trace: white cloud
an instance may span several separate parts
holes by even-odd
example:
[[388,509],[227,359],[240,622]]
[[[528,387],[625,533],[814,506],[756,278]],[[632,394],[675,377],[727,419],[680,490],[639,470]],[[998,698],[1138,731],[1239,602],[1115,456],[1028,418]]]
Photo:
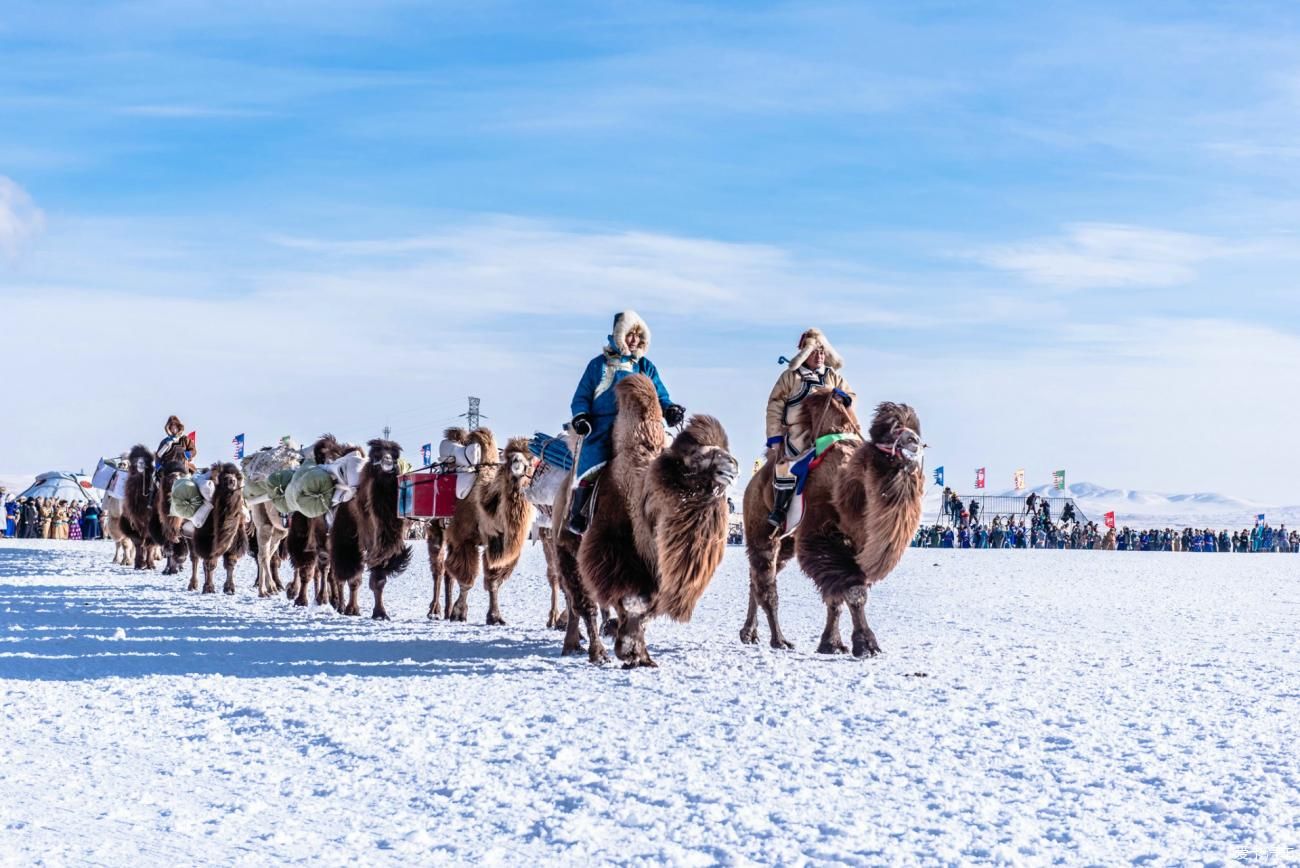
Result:
[[1231,249],[1220,240],[1206,236],[1122,224],[1081,223],[1068,225],[1063,235],[1015,244],[992,246],[969,254],[969,258],[996,269],[1012,272],[1033,283],[1064,289],[1139,287],[1163,287],[1189,282],[1197,276],[1197,266],[1210,259],[1228,254]]
[[26,191],[10,178],[0,175],[0,258],[14,260],[41,233],[45,224],[44,214],[35,204]]

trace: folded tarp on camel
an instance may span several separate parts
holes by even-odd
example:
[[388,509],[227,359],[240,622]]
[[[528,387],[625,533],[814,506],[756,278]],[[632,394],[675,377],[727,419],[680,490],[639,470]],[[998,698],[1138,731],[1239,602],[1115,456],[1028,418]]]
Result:
[[537,432],[529,442],[529,449],[532,454],[543,459],[547,463],[566,471],[572,470],[574,464],[573,457],[564,439]]

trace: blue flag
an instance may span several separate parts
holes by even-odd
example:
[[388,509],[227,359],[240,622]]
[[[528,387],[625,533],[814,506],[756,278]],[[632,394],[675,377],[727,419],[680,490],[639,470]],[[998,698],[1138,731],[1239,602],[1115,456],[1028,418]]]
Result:
[[1261,524],[1265,523],[1265,514],[1258,514],[1257,517],[1257,524]]
[[934,471],[934,484],[939,485],[944,485],[944,466],[937,466]]
[[422,447],[422,462],[426,467],[432,463],[432,444],[424,444]]
[[231,440],[234,448],[234,457],[237,459],[242,459],[245,454],[245,435],[242,433],[237,435]]

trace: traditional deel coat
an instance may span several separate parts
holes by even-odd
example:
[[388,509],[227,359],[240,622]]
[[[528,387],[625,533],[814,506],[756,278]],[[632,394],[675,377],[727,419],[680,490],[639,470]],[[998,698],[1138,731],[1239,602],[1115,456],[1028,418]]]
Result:
[[[778,379],[770,394],[766,411],[766,435],[770,443],[774,437],[785,437],[787,457],[797,456],[812,446],[812,432],[807,429],[798,412],[799,405],[812,392],[827,389],[837,389],[856,397],[838,370],[843,361],[818,329],[809,329],[802,338],[798,352]],[[826,352],[826,362],[823,368],[812,370],[802,366],[818,343]]]
[[[619,381],[633,374],[644,374],[654,383],[661,406],[666,409],[672,402],[655,366],[645,355],[650,345],[650,329],[635,311],[625,311],[619,317],[602,353],[588,363],[571,402],[572,415],[589,414],[593,431],[582,440],[577,467],[577,478],[581,480],[595,473],[609,460],[614,422],[617,410],[613,387]],[[643,334],[642,346],[634,354],[627,349],[626,336],[636,328]]]

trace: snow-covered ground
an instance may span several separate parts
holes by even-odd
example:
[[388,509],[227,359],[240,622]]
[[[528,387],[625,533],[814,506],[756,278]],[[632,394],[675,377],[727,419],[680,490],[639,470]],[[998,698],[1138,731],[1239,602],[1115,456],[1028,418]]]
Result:
[[[540,551],[530,548],[504,595],[505,628],[427,622],[428,568],[422,559],[389,593],[390,624],[254,597],[251,561],[241,566],[235,598],[185,593],[180,579],[114,568],[101,544],[0,542],[0,648],[4,757],[0,772],[0,863],[142,865],[222,862],[583,864],[592,862],[751,863],[946,863],[1295,862],[1300,859],[1300,557],[1035,551],[912,551],[873,595],[869,613],[886,654],[868,661],[813,655],[823,613],[808,581],[791,568],[782,582],[785,630],[798,647],[793,653],[739,644],[747,582],[743,550],[732,548],[691,625],[655,624],[649,636],[661,669],[626,672],[558,656],[560,636],[542,628],[548,597]],[[470,616],[481,621],[486,597],[476,590]]]

